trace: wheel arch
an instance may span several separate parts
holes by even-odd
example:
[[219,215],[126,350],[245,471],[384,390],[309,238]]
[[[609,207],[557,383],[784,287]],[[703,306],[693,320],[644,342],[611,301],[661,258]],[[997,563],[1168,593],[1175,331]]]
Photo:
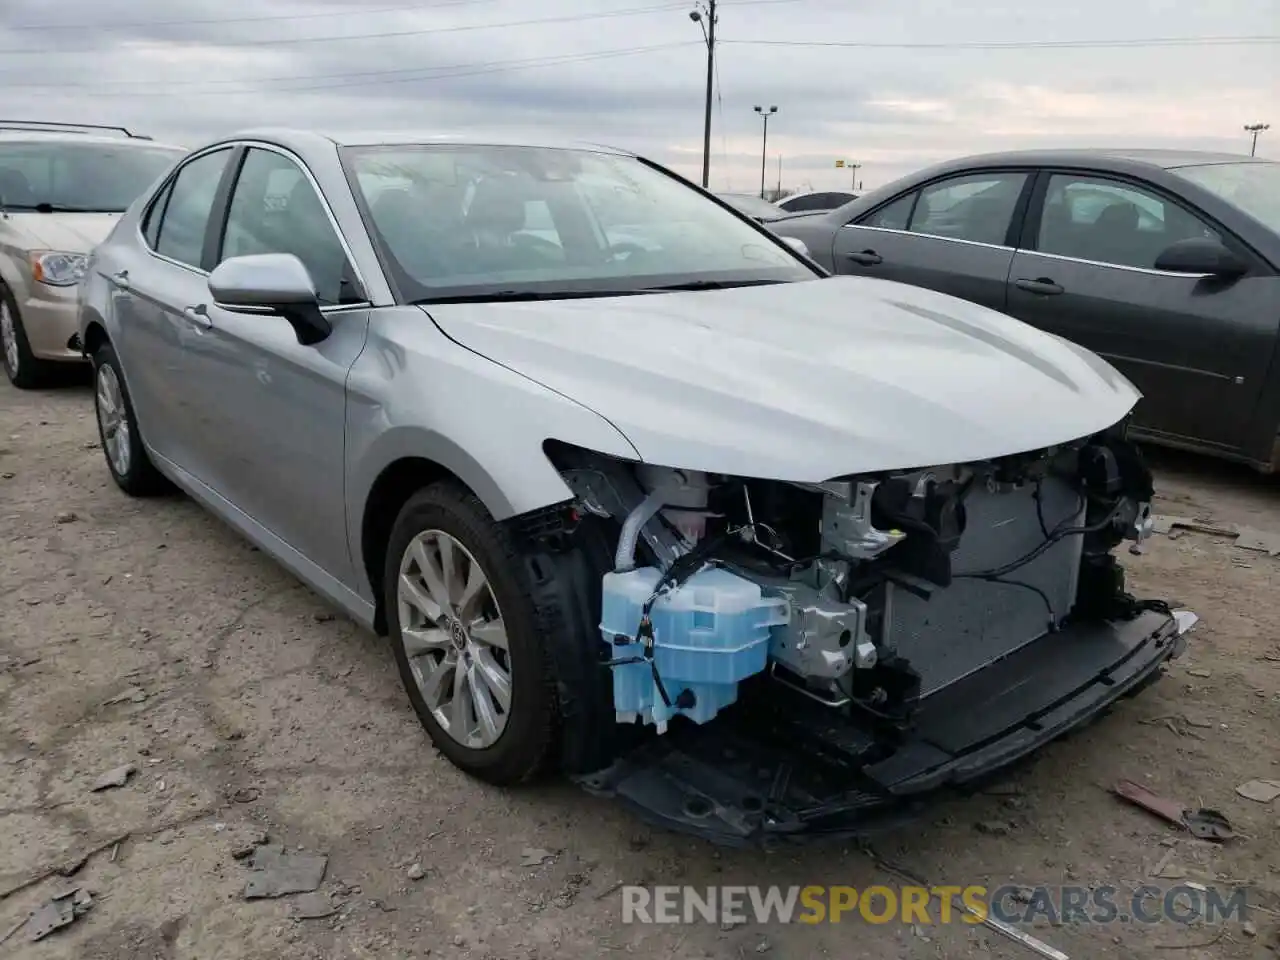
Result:
[[471,491],[469,486],[454,472],[437,461],[418,456],[404,456],[391,461],[377,475],[364,499],[359,519],[358,544],[360,565],[370,589],[375,609],[373,626],[377,634],[386,636],[388,629],[383,592],[384,560],[396,519],[403,506],[415,492],[431,484],[444,480],[451,480]]
[[83,309],[88,315],[87,319],[82,319],[81,328],[83,332],[81,338],[81,352],[86,357],[91,357],[102,344],[110,342],[110,337],[107,331],[105,322],[94,308],[84,307]]
[[357,507],[348,518],[348,539],[353,549],[356,569],[364,575],[375,609],[374,625],[377,632],[385,633],[386,623],[382,592],[385,555],[395,521],[405,502],[419,489],[442,480],[451,480],[477,497],[494,520],[499,522],[570,499],[574,494],[545,455],[539,465],[526,471],[519,489],[504,484],[463,448],[440,433],[402,426],[383,433],[362,461],[379,465],[374,469],[356,469],[349,481]]

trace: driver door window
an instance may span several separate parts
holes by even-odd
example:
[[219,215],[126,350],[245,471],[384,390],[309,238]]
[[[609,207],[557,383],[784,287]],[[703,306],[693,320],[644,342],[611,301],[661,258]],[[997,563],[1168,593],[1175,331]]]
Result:
[[360,302],[364,298],[355,290],[354,275],[339,237],[317,192],[300,167],[288,157],[270,150],[250,148],[246,154],[233,191],[218,261],[237,256],[271,253],[284,253],[296,255],[307,269],[315,286],[321,306]]
[[1120,181],[1076,175],[1055,174],[1050,177],[1035,248],[1038,252],[1124,267],[1151,269],[1160,253],[1172,243],[1191,238],[1222,239],[1220,234],[1183,208],[1145,189]]

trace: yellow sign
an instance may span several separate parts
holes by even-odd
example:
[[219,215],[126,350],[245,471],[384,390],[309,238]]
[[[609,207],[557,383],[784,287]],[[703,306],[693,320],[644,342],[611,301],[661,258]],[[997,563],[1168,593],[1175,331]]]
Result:
[[843,168],[845,165],[845,160],[835,160],[835,168]]

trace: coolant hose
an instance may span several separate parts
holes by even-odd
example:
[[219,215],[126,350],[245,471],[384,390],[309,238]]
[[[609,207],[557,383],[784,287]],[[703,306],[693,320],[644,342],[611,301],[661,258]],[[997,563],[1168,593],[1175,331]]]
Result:
[[663,489],[660,487],[655,489],[638,505],[628,514],[623,524],[615,556],[615,572],[625,572],[635,568],[635,554],[641,529],[662,508],[665,494]]

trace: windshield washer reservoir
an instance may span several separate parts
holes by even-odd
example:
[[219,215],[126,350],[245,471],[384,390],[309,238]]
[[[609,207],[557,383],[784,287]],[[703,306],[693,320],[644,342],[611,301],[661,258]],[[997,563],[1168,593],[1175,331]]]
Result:
[[[619,723],[641,721],[654,724],[661,734],[677,712],[703,724],[736,700],[739,682],[765,670],[772,628],[789,622],[790,606],[785,598],[765,595],[757,584],[722,569],[706,568],[654,602],[650,614],[653,631],[653,664],[646,661],[644,645],[636,640],[645,606],[663,575],[656,567],[645,567],[621,573],[611,572],[604,576],[601,631],[613,650],[614,660],[635,660],[612,666],[615,712]],[[655,678],[655,670],[671,703],[665,704]]]

